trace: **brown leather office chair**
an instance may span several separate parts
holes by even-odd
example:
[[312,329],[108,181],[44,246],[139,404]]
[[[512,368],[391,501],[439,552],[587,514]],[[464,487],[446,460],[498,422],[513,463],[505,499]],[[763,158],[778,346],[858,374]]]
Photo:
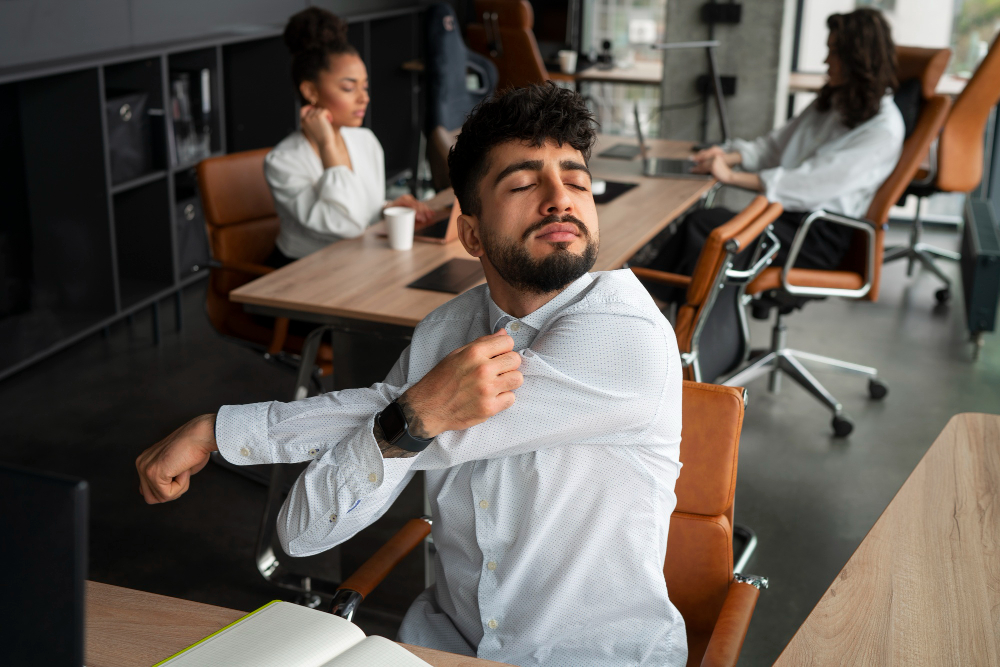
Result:
[[780,247],[780,243],[770,230],[772,224],[783,211],[780,204],[767,202],[766,197],[758,195],[746,208],[727,222],[712,231],[703,247],[691,277],[637,266],[631,269],[641,281],[686,288],[685,301],[678,309],[674,328],[686,379],[698,382],[712,381],[744,364],[749,354],[749,331],[744,304],[744,294],[747,285],[769,266]]
[[534,16],[532,7],[528,0],[476,0],[474,17],[483,22],[468,24],[466,31],[466,41],[469,48],[488,57],[496,65],[499,75],[497,90],[520,87],[549,80],[574,81],[574,76],[556,72],[549,72],[545,66],[533,32]]
[[[736,664],[761,588],[767,588],[766,578],[734,574],[732,540],[733,510],[740,434],[745,406],[745,390],[685,381],[683,389],[682,436],[680,458],[683,465],[675,490],[678,504],[671,516],[664,573],[670,598],[685,620],[689,653],[687,665],[719,667]],[[412,520],[340,586],[332,604],[331,612],[350,619],[362,601],[408,553],[418,546],[431,532],[431,521],[425,518]]]
[[[747,294],[754,296],[755,316],[766,316],[772,308],[777,312],[769,351],[726,381],[727,385],[744,386],[763,374],[770,374],[770,391],[778,391],[781,373],[787,375],[833,411],[832,425],[836,436],[848,436],[853,429],[853,423],[844,413],[841,403],[802,365],[802,361],[869,377],[870,398],[882,399],[889,389],[878,377],[876,369],[784,347],[787,333],[782,317],[801,307],[805,301],[835,296],[873,301],[877,300],[883,254],[883,238],[891,207],[897,202],[915,175],[940,129],[950,106],[950,98],[933,93],[947,59],[948,49],[920,49],[899,47],[899,72],[904,76],[911,74],[921,80],[922,108],[913,131],[906,139],[897,166],[877,192],[863,220],[821,211],[813,212],[805,218],[792,244],[784,267],[769,267],[747,287]],[[817,219],[854,228],[854,237],[841,265],[835,270],[795,269],[794,265],[803,241],[811,226]]]
[[[198,164],[197,173],[213,261],[206,296],[206,310],[213,327],[222,335],[242,341],[258,349],[264,349],[269,357],[276,357],[282,353],[300,354],[304,343],[303,336],[288,334],[289,319],[277,317],[271,325],[265,318],[257,318],[246,313],[242,305],[229,301],[229,293],[234,289],[274,270],[264,264],[274,249],[279,229],[279,221],[264,174],[264,158],[270,149],[260,149],[206,159]],[[322,345],[316,361],[321,375],[332,374],[332,348],[328,345]]]
[[937,302],[944,303],[950,299],[951,281],[934,262],[934,258],[960,260],[959,253],[932,246],[921,242],[922,230],[921,210],[926,197],[939,192],[955,192],[968,193],[977,187],[982,179],[984,155],[984,133],[991,109],[1000,101],[1000,39],[995,39],[989,51],[951,108],[938,139],[936,156],[932,155],[930,169],[921,169],[905,194],[917,196],[917,208],[908,245],[885,249],[884,263],[907,258],[907,276],[912,275],[913,263],[918,262],[945,284],[935,295]]

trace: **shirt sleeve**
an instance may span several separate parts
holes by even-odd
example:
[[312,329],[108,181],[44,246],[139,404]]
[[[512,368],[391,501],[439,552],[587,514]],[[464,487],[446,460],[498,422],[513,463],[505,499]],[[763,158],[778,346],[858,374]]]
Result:
[[[668,326],[621,310],[620,311],[566,313],[521,353],[523,358],[520,368],[525,380],[515,392],[516,401],[512,407],[469,429],[441,433],[414,461],[418,469],[441,469],[476,460],[504,457],[565,445],[668,446],[680,441],[679,404],[675,432],[655,428],[662,410],[671,408],[664,400],[670,381],[680,383],[679,358],[673,334]],[[670,374],[671,365],[678,370]]]
[[318,182],[313,179],[295,154],[291,152],[273,152],[268,154],[265,163],[265,175],[277,204],[291,214],[298,223],[311,230],[344,238],[354,238],[360,236],[371,223],[371,212],[364,196],[365,189],[360,175],[347,166],[336,166],[325,169]]
[[759,171],[764,193],[768,200],[781,203],[786,210],[807,211],[819,208],[826,202],[861,192],[874,191],[891,173],[901,153],[902,137],[883,124],[874,123],[867,127],[857,129],[843,144],[834,149],[821,148],[797,167],[787,169],[780,166]]
[[761,170],[777,166],[781,160],[781,155],[802,119],[811,110],[807,110],[784,125],[754,140],[734,139],[728,148],[741,154],[741,168],[749,172],[757,172]]
[[271,402],[221,408],[216,419],[216,438],[220,452],[226,460],[238,465],[254,464],[310,462],[294,484],[278,515],[277,532],[282,547],[289,555],[302,556],[318,553],[346,540],[382,516],[413,476],[411,466],[414,459],[383,459],[373,434],[374,416],[404,392],[410,353],[407,347],[383,383],[367,388],[344,390],[289,403]]

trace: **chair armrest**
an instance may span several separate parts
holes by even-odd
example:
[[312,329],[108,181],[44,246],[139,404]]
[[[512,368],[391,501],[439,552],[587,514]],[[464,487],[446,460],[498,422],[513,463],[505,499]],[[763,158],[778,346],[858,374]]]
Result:
[[661,271],[639,267],[630,267],[632,271],[639,279],[657,283],[682,287],[686,287],[690,285],[692,278],[684,275]]
[[268,266],[245,262],[222,262],[213,259],[208,262],[209,268],[213,269],[230,271],[258,276],[262,276],[274,271],[275,269]]
[[[873,277],[875,273],[876,251],[876,225],[872,221],[817,210],[807,216],[802,223],[793,240],[781,274],[781,281],[783,289],[790,294],[800,296],[815,297],[838,296],[850,298],[862,298],[871,290]],[[868,236],[865,283],[860,288],[852,289],[795,286],[789,283],[789,272],[793,269],[807,234],[813,223],[819,220],[833,223],[864,231]]]
[[735,667],[748,629],[759,594],[758,588],[750,583],[742,583],[735,580],[730,584],[726,598],[705,652],[701,665],[703,667]]
[[359,603],[415,548],[431,533],[431,520],[426,517],[410,520],[353,574],[339,586],[331,607],[331,613],[350,620]]

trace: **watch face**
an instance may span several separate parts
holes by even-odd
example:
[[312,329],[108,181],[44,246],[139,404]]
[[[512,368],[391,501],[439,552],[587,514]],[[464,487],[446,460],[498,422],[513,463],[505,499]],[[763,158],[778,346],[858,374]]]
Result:
[[379,424],[382,429],[384,435],[390,444],[394,444],[405,431],[406,424],[404,415],[402,409],[397,403],[393,402],[384,410],[379,415]]

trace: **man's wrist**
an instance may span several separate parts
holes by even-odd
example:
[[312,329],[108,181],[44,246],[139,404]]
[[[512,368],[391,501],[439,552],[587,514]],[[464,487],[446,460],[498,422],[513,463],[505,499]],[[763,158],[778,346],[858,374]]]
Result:
[[402,408],[408,431],[413,437],[424,439],[431,439],[440,434],[443,430],[436,430],[426,417],[425,411],[421,409],[419,395],[413,395],[413,387],[396,399],[396,403]]

